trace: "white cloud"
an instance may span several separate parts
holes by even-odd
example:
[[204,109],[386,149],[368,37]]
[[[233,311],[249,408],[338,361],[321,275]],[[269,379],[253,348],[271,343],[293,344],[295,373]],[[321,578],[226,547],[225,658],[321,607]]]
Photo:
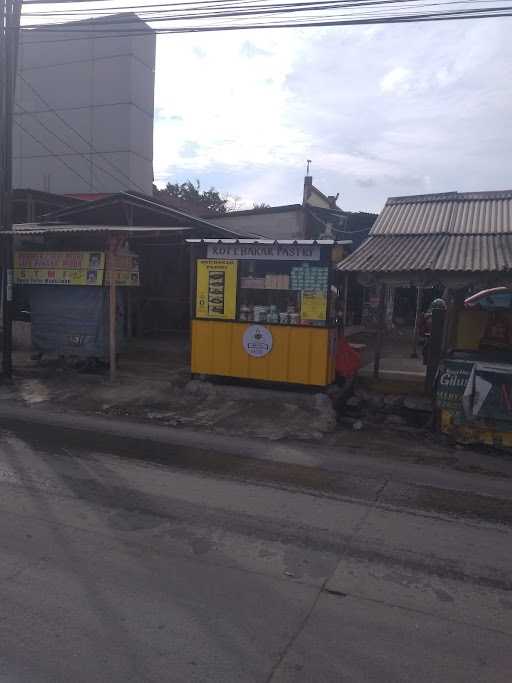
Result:
[[387,72],[380,82],[380,88],[382,92],[387,93],[408,89],[412,75],[411,70],[401,66],[398,66]]
[[[165,179],[168,167],[180,166],[183,172],[226,166],[236,169],[247,164],[271,166],[277,164],[289,165],[295,159],[298,148],[308,144],[308,134],[287,121],[290,95],[285,79],[292,68],[294,52],[291,46],[270,36],[259,36],[258,43],[241,36],[229,34],[220,40],[218,36],[193,39],[183,36],[159,40],[155,106],[158,111],[155,136],[155,175],[158,180]],[[180,154],[184,143],[197,142],[194,156]],[[194,40],[200,40],[203,53],[199,58]]]
[[512,138],[505,133],[509,128],[512,69],[512,45],[508,36],[508,21],[489,21],[339,29],[282,30],[158,38],[156,103],[158,114],[155,130],[155,166],[157,181],[196,178],[243,198],[248,206],[254,201],[289,203],[299,201],[306,158],[312,158],[314,180],[328,195],[340,191],[342,205],[350,209],[379,210],[388,195],[454,190],[499,189],[510,185],[509,160],[512,153]]

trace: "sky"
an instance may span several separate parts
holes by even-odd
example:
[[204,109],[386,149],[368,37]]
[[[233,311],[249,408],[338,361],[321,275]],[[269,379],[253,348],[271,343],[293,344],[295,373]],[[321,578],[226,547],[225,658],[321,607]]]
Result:
[[236,208],[252,208],[253,203],[281,204],[300,203],[307,158],[312,160],[313,183],[326,194],[340,194],[338,205],[350,211],[380,211],[387,197],[436,192],[512,189],[512,95],[512,19],[496,19],[372,27],[338,27],[306,29],[281,29],[158,37],[155,94],[154,169],[157,184],[199,179],[203,188],[211,186],[235,199]]

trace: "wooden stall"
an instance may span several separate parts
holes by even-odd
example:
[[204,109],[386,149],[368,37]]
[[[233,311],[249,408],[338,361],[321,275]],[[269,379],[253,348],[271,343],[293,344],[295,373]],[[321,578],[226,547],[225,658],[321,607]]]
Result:
[[436,388],[436,404],[439,410],[441,430],[461,441],[485,443],[489,445],[512,446],[512,289],[502,286],[489,290],[485,290],[467,298],[457,316],[454,328],[454,346],[446,358],[442,360],[438,372]]
[[191,368],[193,373],[199,374],[323,387],[333,382],[335,377],[336,325],[336,290],[334,286],[335,265],[344,255],[344,243],[327,240],[310,240],[192,239],[186,241],[190,244],[192,263],[191,301],[192,311]]

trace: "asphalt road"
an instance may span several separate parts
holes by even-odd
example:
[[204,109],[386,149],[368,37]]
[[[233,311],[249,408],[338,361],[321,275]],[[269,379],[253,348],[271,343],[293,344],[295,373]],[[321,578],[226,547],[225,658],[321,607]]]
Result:
[[52,439],[26,425],[22,430],[0,432],[0,681],[12,683],[108,682],[255,681],[395,683],[510,682],[512,669],[512,527],[486,515],[454,513],[438,491],[439,511],[391,505],[380,488],[358,499],[318,489],[307,492],[282,482],[242,480],[92,451]]

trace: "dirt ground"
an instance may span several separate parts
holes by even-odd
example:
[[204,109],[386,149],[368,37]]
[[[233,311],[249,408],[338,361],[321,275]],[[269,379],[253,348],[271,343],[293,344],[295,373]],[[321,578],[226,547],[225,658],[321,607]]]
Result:
[[456,465],[460,458],[455,447],[448,447],[443,437],[432,433],[430,406],[424,399],[394,395],[380,395],[357,386],[347,402],[340,402],[338,393],[276,388],[259,388],[206,381],[191,377],[188,362],[188,349],[186,339],[178,337],[172,339],[135,342],[129,353],[121,357],[117,382],[111,384],[107,372],[85,372],[57,359],[31,360],[28,352],[15,354],[15,381],[11,387],[0,387],[0,398],[12,400],[37,409],[111,416],[174,427],[196,428],[221,434],[246,436],[273,440],[296,440],[334,448],[338,447],[381,457]]
[[62,411],[75,410],[91,414],[110,415],[149,421],[175,427],[193,426],[222,433],[233,433],[272,439],[294,438],[317,441],[336,429],[336,415],[329,397],[325,394],[309,391],[303,392],[233,386],[192,379],[190,372],[185,364],[157,364],[154,358],[135,366],[131,363],[121,363],[117,381],[113,384],[104,372],[81,372],[71,367],[54,362],[39,363],[27,361],[17,369],[14,385],[4,394],[26,405]]
[[[435,439],[426,425],[428,414],[421,413],[420,424],[416,426],[397,413],[404,411],[403,405],[396,411],[397,397],[369,401],[363,390],[358,391],[341,415],[336,409],[336,396],[318,392],[239,386],[192,379],[186,364],[177,361],[173,367],[159,365],[149,354],[147,365],[121,362],[118,380],[113,385],[105,373],[80,372],[71,367],[51,361],[42,364],[26,359],[18,359],[14,386],[0,388],[0,397],[37,409],[111,416],[174,427],[196,428],[221,434],[246,436],[273,440],[295,440],[330,447],[341,447],[385,456],[391,451],[400,457],[420,462],[428,458],[441,462],[451,458],[444,450],[438,453]],[[411,444],[411,429],[415,437]]]

